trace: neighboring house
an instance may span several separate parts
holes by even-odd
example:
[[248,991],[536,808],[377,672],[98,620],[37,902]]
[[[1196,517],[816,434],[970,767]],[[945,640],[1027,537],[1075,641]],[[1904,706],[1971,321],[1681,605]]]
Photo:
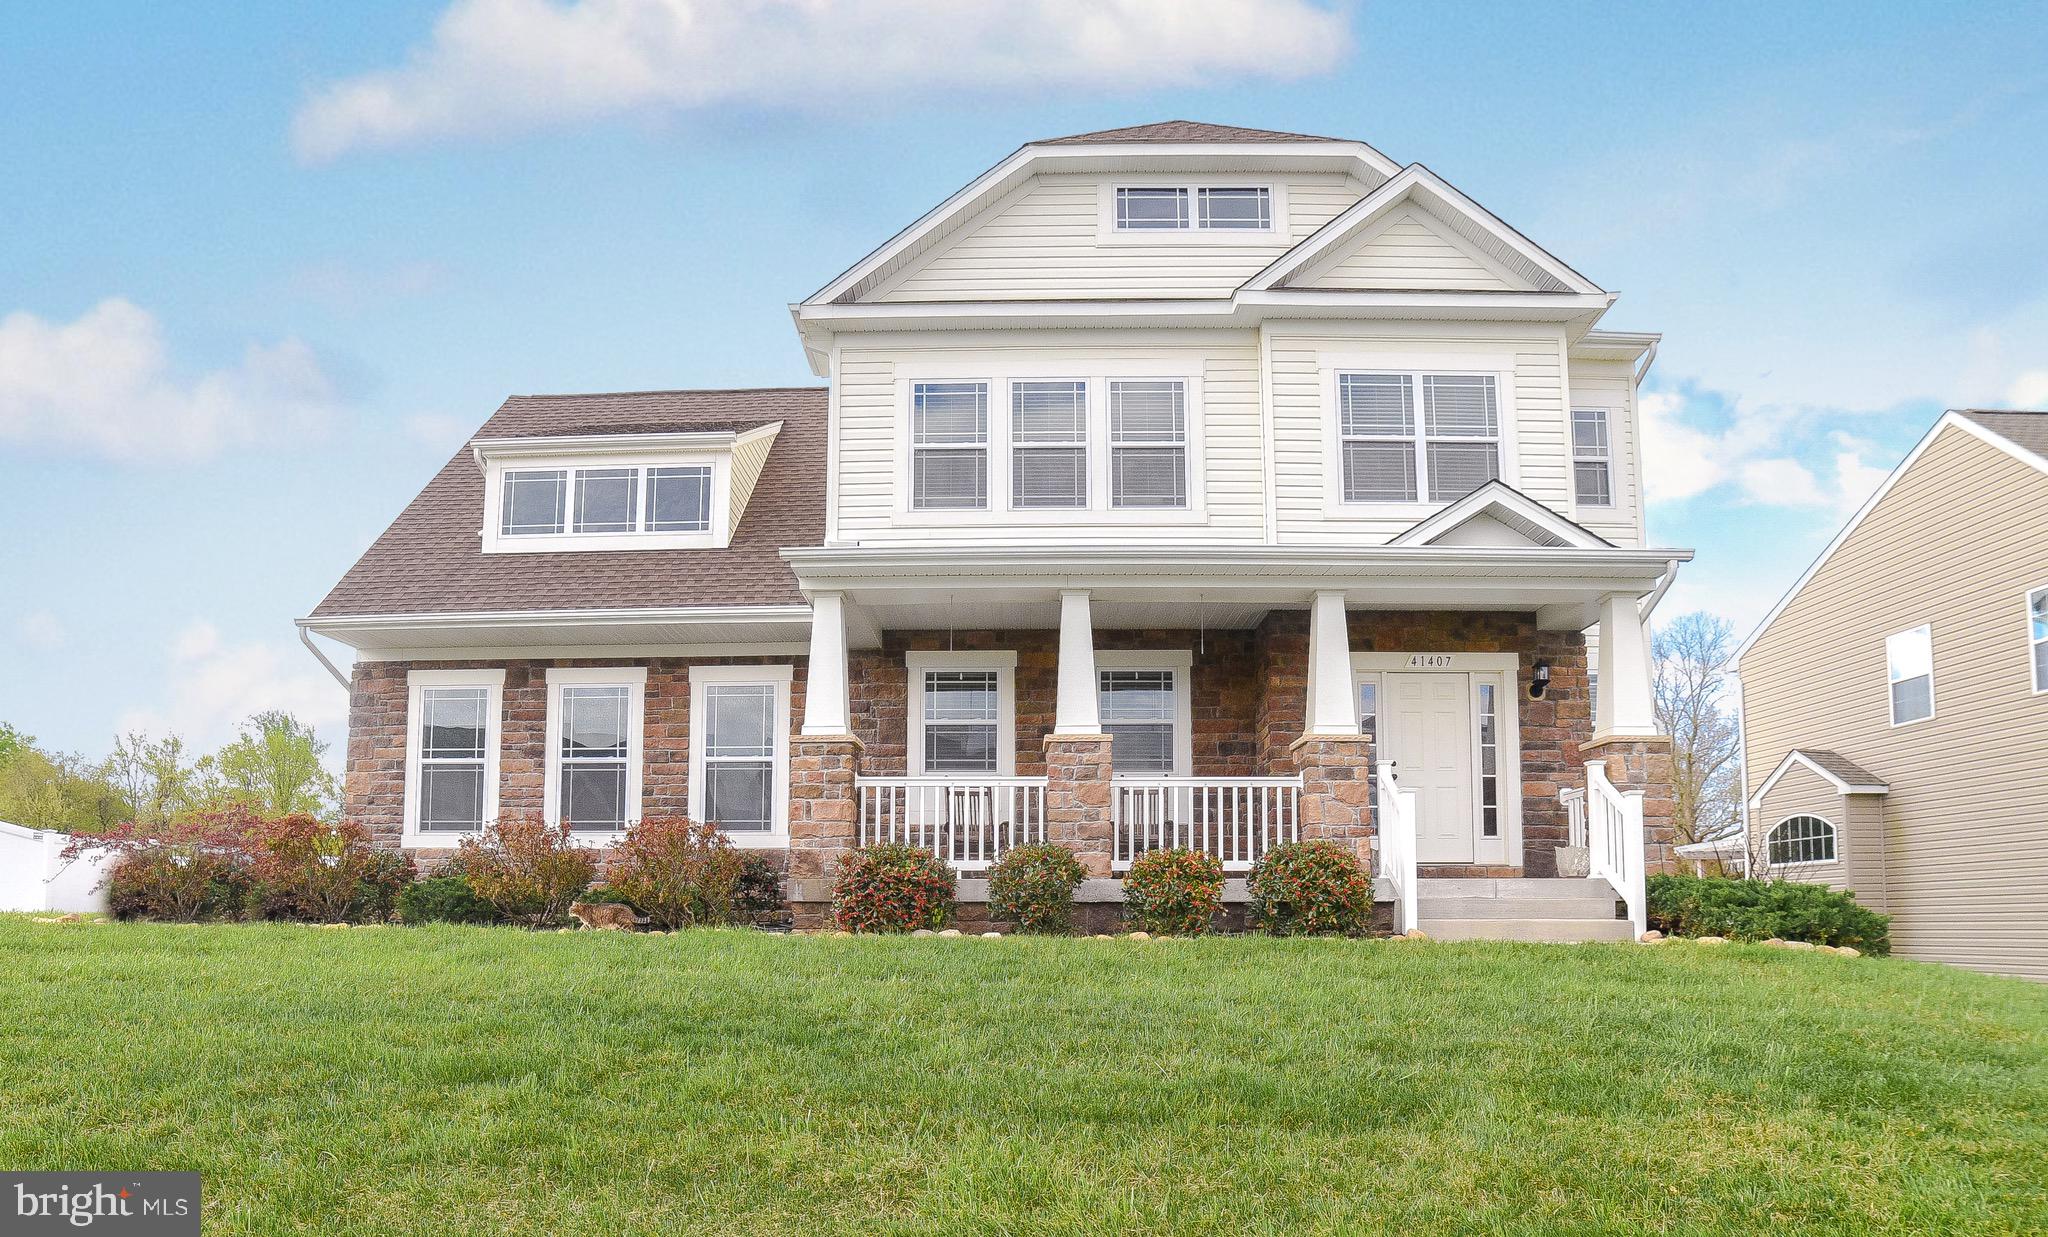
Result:
[[[800,923],[820,914],[837,854],[889,837],[931,846],[974,880],[1007,845],[1046,837],[1079,850],[1103,901],[1137,853],[1175,843],[1214,851],[1235,877],[1278,840],[1330,837],[1374,863],[1398,921],[1451,935],[1628,936],[1617,894],[1640,922],[1643,870],[1669,861],[1669,749],[1652,712],[1644,615],[1690,553],[1644,545],[1637,392],[1657,337],[1595,328],[1615,298],[1419,165],[1400,166],[1362,142],[1177,122],[1027,144],[791,310],[818,388],[511,397],[301,625],[355,649],[345,808],[388,845],[441,850],[501,813],[542,813],[603,844],[645,812],[717,822],[738,844],[785,854]],[[1551,874],[1574,815],[1588,819],[1596,882],[1515,884]],[[1586,629],[1599,630],[1598,700],[1586,658]]]
[[2048,413],[1963,411],[1945,413],[1738,651],[1750,853],[1759,872],[1827,883],[1890,915],[1897,953],[2048,980]]

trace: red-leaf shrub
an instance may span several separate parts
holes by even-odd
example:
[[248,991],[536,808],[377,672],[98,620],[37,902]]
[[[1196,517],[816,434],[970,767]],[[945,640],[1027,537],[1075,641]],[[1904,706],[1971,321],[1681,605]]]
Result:
[[1071,931],[1074,914],[1074,890],[1085,877],[1085,871],[1071,850],[1055,844],[1036,844],[1016,847],[1005,852],[989,870],[989,916],[994,920],[1013,921],[1026,933],[1065,934]]
[[247,807],[237,806],[215,812],[195,813],[158,826],[125,822],[92,834],[75,834],[63,853],[67,861],[101,847],[114,855],[106,882],[110,910],[117,919],[145,918],[184,922],[241,916],[249,892],[252,845],[263,819]]
[[255,881],[251,910],[265,918],[327,923],[349,920],[377,921],[387,918],[399,890],[413,879],[413,866],[406,856],[373,850],[367,831],[353,821],[329,824],[307,815],[297,814],[265,821],[256,828],[252,875]]
[[490,904],[502,918],[530,926],[550,926],[566,922],[569,906],[590,885],[597,871],[596,853],[575,843],[567,824],[549,824],[537,817],[514,817],[492,822],[480,836],[461,840],[456,861],[477,897]]
[[856,932],[897,932],[942,928],[952,917],[956,883],[952,869],[927,850],[900,844],[883,844],[852,850],[840,860],[833,890],[834,915],[840,927]]
[[698,924],[724,924],[738,921],[739,884],[744,873],[744,857],[713,824],[692,822],[679,817],[646,817],[631,827],[611,857],[609,885],[658,929],[675,929]]
[[1254,926],[1277,935],[1361,934],[1369,927],[1373,903],[1372,880],[1352,851],[1331,840],[1285,843],[1270,850],[1254,865],[1247,882],[1247,920]]
[[1208,932],[1221,909],[1224,878],[1221,862],[1214,856],[1191,850],[1175,848],[1149,851],[1138,857],[1126,873],[1123,887],[1125,920],[1135,929],[1171,935],[1198,935]]

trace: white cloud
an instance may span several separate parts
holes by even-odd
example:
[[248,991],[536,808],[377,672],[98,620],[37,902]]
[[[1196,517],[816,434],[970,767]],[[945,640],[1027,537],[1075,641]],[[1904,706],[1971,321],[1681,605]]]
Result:
[[2048,369],[2038,369],[2022,373],[2013,382],[2008,390],[2004,403],[2006,407],[2018,409],[2048,409]]
[[1244,78],[1298,78],[1329,70],[1349,51],[1349,14],[1305,0],[1021,0],[1006,4],[962,4],[952,0],[526,0],[456,0],[403,66],[364,74],[319,88],[294,117],[292,143],[302,159],[321,162],[354,149],[466,134],[499,133],[634,111],[737,105],[821,111],[998,94],[1202,87]]
[[1825,414],[1752,405],[1742,400],[1718,400],[1718,417],[1696,413],[1685,394],[1646,391],[1638,402],[1643,424],[1646,482],[1651,503],[1685,501],[1724,485],[1734,486],[1742,502],[1767,506],[1824,509],[1844,515],[1854,511],[1887,476],[1891,467],[1881,446],[1839,431],[1825,436],[1826,448],[1808,446],[1809,431]]
[[336,404],[333,388],[308,346],[295,339],[249,346],[239,364],[183,380],[173,373],[159,322],[150,312],[114,296],[69,323],[52,322],[22,310],[0,318],[0,441],[46,444],[125,458],[164,453],[189,457],[209,454],[226,446],[291,439],[324,428]]
[[28,647],[40,651],[51,651],[62,647],[68,640],[68,633],[58,618],[49,610],[35,610],[23,616],[17,626],[19,637]]
[[402,423],[403,432],[407,437],[436,451],[451,451],[466,440],[476,427],[475,420],[442,413],[420,413],[407,416]]
[[314,726],[330,745],[329,763],[337,762],[345,735],[348,695],[297,643],[227,642],[213,624],[201,621],[188,625],[175,636],[168,651],[169,659],[158,704],[128,709],[118,720],[118,732],[142,731],[157,736],[176,732],[195,751],[210,751],[233,738],[240,723],[255,713],[279,708]]

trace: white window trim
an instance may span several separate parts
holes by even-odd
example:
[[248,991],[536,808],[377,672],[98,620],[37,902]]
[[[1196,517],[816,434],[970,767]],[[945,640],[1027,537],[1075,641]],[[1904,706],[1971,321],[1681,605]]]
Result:
[[[569,686],[625,686],[629,688],[625,802],[625,829],[629,829],[641,819],[643,803],[644,739],[646,666],[593,668],[549,668],[546,673],[547,699],[546,703],[543,819],[552,825],[560,822],[561,756],[560,750],[562,719],[561,688]],[[574,837],[583,845],[610,846],[624,836],[624,828],[616,833],[577,832]]]
[[486,687],[485,717],[486,723],[481,822],[487,827],[498,816],[503,707],[504,668],[486,669],[420,669],[407,672],[406,758],[403,795],[402,846],[431,848],[451,846],[462,838],[478,836],[479,831],[437,831],[425,834],[419,830],[422,736],[422,689],[437,687]]
[[[923,651],[905,653],[908,706],[907,767],[913,777],[953,777],[970,781],[983,776],[1015,777],[1016,739],[1015,672],[1019,655],[1014,650],[961,652]],[[928,671],[989,670],[997,671],[997,769],[993,775],[932,773],[925,770],[924,731],[924,676]]]
[[[491,458],[485,462],[484,521],[480,532],[484,554],[548,552],[723,548],[730,544],[732,452],[724,449],[614,454],[580,453]],[[644,519],[648,490],[647,468],[707,466],[711,469],[710,526],[706,531],[599,533],[573,533],[576,469],[632,468],[641,470],[636,500],[635,522]],[[505,535],[501,530],[504,474],[540,470],[565,470],[569,473],[563,533]]]
[[[1236,245],[1266,248],[1291,238],[1286,184],[1264,178],[1222,175],[1195,177],[1160,175],[1133,175],[1105,179],[1098,183],[1097,244],[1108,246],[1147,245]],[[1188,191],[1189,227],[1182,229],[1118,229],[1117,224],[1117,190],[1121,188],[1178,188]],[[1199,189],[1242,188],[1267,190],[1271,225],[1264,229],[1206,229],[1199,227]]]
[[[1207,522],[1202,362],[1201,357],[1140,362],[1100,362],[1038,366],[938,363],[904,367],[906,375],[896,382],[896,495],[891,523],[898,527],[973,526],[1069,526],[1077,523],[1150,525]],[[1109,386],[1111,380],[1179,381],[1184,387],[1186,418],[1185,446],[1188,502],[1184,507],[1114,507],[1111,489]],[[988,504],[980,508],[914,508],[915,445],[911,426],[913,391],[920,382],[987,382],[990,402]],[[1011,384],[1026,381],[1077,381],[1086,383],[1088,504],[1080,507],[1013,508]]]
[[2026,639],[2027,671],[2032,688],[2031,695],[2048,695],[2048,681],[2041,681],[2035,677],[2036,646],[2048,642],[2048,640],[2034,640],[2032,632],[2032,621],[2033,600],[2036,595],[2048,593],[2048,583],[2028,590],[2022,595],[2023,631]]
[[[1774,869],[1808,869],[1842,864],[1844,860],[1843,831],[1839,824],[1817,813],[1809,811],[1795,811],[1782,816],[1764,833],[1764,860],[1767,866]],[[1829,828],[1833,854],[1828,859],[1790,860],[1780,863],[1770,856],[1775,834],[1787,823],[1799,818],[1808,818],[1820,821]]]
[[[1885,679],[1887,714],[1890,728],[1899,728],[1919,724],[1933,720],[1939,714],[1935,693],[1935,680],[1931,623],[1924,623],[1889,634],[1885,641],[1886,674]],[[1894,679],[1891,674],[1890,640],[1919,631],[1926,631],[1928,646],[1929,713],[1923,717],[1902,722],[1897,719],[1894,695],[1891,689],[1902,679]]]
[[[1573,508],[1605,512],[1619,508],[1619,480],[1615,463],[1616,411],[1603,405],[1575,402],[1568,411],[1567,442]],[[1608,502],[1604,503],[1583,502],[1578,496],[1577,468],[1580,463],[1602,463],[1607,471]],[[1601,456],[1581,456],[1576,439],[1576,419],[1580,413],[1597,413],[1603,418],[1606,442]]]
[[[1192,710],[1191,691],[1193,650],[1098,650],[1094,653],[1098,674],[1097,693],[1100,698],[1100,672],[1106,670],[1166,671],[1172,673],[1175,707],[1171,777],[1192,777]],[[1155,777],[1160,775],[1147,773],[1119,774],[1114,776]]]
[[1328,519],[1378,520],[1397,519],[1413,524],[1450,504],[1426,500],[1428,478],[1425,453],[1418,453],[1417,501],[1412,503],[1352,502],[1345,501],[1339,384],[1342,373],[1406,374],[1413,380],[1417,441],[1425,439],[1423,375],[1488,376],[1495,380],[1496,408],[1499,419],[1500,480],[1518,490],[1523,488],[1520,477],[1513,356],[1508,354],[1473,354],[1325,353],[1318,360],[1323,410],[1324,474],[1324,516]]
[[775,709],[772,823],[767,833],[731,833],[725,835],[734,847],[744,849],[775,849],[789,846],[789,755],[793,666],[788,664],[724,666],[692,666],[688,672],[691,716],[689,747],[688,786],[689,813],[692,820],[704,820],[703,797],[705,782],[705,729],[697,720],[705,717],[705,687],[713,685],[768,685],[774,688]]

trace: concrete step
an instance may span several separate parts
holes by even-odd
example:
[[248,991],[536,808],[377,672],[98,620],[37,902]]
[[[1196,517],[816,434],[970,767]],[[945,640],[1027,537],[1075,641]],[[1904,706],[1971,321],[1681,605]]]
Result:
[[1485,940],[1563,943],[1606,941],[1626,942],[1635,939],[1631,926],[1626,920],[1604,919],[1511,919],[1489,918],[1433,918],[1419,915],[1417,926],[1430,938],[1445,941]]
[[1616,902],[1611,896],[1575,897],[1436,897],[1424,892],[1418,896],[1418,918],[1457,919],[1492,919],[1595,920],[1616,918]]
[[1495,898],[1539,898],[1588,899],[1613,896],[1613,889],[1606,881],[1594,878],[1508,878],[1471,877],[1467,878],[1422,878],[1417,881],[1418,897]]

